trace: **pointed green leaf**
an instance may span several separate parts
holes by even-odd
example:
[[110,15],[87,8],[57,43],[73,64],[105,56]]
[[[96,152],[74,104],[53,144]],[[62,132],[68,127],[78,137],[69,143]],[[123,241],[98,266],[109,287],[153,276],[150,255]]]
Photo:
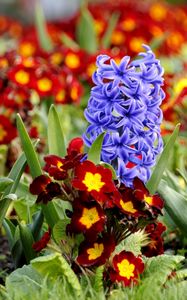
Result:
[[50,51],[53,50],[53,44],[51,39],[47,31],[45,19],[41,4],[40,5],[39,1],[36,1],[35,12],[35,21],[38,38],[41,48],[46,51]]
[[24,152],[27,159],[28,165],[29,165],[31,174],[33,178],[34,178],[42,174],[42,170],[39,162],[38,157],[36,153],[33,145],[27,132],[23,122],[19,114],[17,114],[17,126],[21,141]]
[[42,226],[44,220],[44,216],[42,211],[39,211],[35,213],[32,218],[33,218],[33,221],[31,225],[30,223],[30,229],[32,233],[34,239],[37,240],[39,239],[39,236],[41,232]]
[[81,15],[77,26],[76,36],[77,36],[78,43],[83,50],[84,48],[87,52],[91,53],[95,53],[97,51],[98,47],[96,32],[94,26],[94,21],[92,16],[85,6],[83,7],[81,11]]
[[98,164],[100,163],[101,151],[104,137],[105,133],[106,132],[104,132],[100,134],[94,142],[90,148],[88,152],[88,160],[92,161],[93,163]]
[[183,233],[186,237],[187,235],[187,202],[186,197],[185,197],[167,185],[167,183],[163,180],[161,180],[158,189],[159,194],[163,197],[165,205],[164,206],[166,210],[175,223]]
[[119,13],[114,12],[111,16],[110,21],[108,24],[108,27],[102,39],[101,44],[104,49],[108,49],[110,45],[111,41],[111,38],[117,24],[119,17]]
[[34,239],[32,234],[31,231],[27,225],[20,224],[19,226],[20,232],[20,236],[23,248],[23,249],[27,263],[31,262],[29,261],[36,257],[36,253],[33,249],[32,246],[34,242]]
[[13,184],[13,180],[9,178],[3,177],[4,178],[0,178],[0,193],[4,192],[7,187],[12,185]]
[[8,238],[8,241],[10,249],[11,250],[13,246],[14,242],[14,236],[16,228],[14,224],[8,219],[4,219],[3,222],[3,226],[5,230],[7,238]]
[[77,51],[75,50],[79,50],[79,46],[70,36],[65,33],[62,33],[61,38],[63,44],[67,47],[71,49]]
[[171,150],[173,147],[179,132],[180,124],[177,124],[165,147],[154,169],[150,179],[149,180],[146,185],[150,193],[153,194],[155,193],[158,187],[163,174],[165,169],[166,169],[169,158],[170,160]]
[[[22,154],[17,160],[13,166],[8,176],[8,178],[14,181],[13,185],[10,186],[6,188],[4,195],[8,195],[10,193],[15,193],[16,190],[20,180],[22,174],[25,168],[26,164],[26,158],[24,154]],[[11,201],[10,199],[5,199],[1,201],[0,202],[0,224],[1,224],[5,216]]]
[[77,294],[77,295],[81,295],[82,292],[80,284],[78,278],[73,271],[71,267],[68,263],[60,253],[55,253],[53,254],[48,255],[41,257],[39,257],[31,261],[31,264],[34,269],[38,271],[41,275],[46,276],[47,276],[55,281],[57,278],[64,275],[71,286]]
[[66,150],[63,132],[61,126],[59,116],[53,104],[50,108],[48,118],[48,140],[49,152],[50,154],[54,154],[62,157],[66,155]]

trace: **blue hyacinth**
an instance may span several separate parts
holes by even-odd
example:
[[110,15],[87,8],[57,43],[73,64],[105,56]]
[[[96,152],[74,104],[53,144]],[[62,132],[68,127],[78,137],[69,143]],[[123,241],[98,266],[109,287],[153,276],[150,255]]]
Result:
[[163,144],[160,132],[160,126],[162,119],[162,112],[159,107],[165,95],[161,87],[163,84],[163,69],[149,46],[144,46],[146,53],[139,53],[140,58],[130,62],[130,57],[126,56],[121,60],[119,65],[107,55],[98,55],[96,63],[97,69],[93,76],[93,81],[96,85],[91,89],[91,94],[85,114],[86,119],[90,124],[83,136],[86,145],[90,147],[100,133],[106,132],[103,143],[101,156],[101,160],[110,164],[116,169],[118,177],[127,185],[131,186],[134,177],[137,176],[145,182],[149,179],[152,167],[155,165],[156,157],[162,150]]

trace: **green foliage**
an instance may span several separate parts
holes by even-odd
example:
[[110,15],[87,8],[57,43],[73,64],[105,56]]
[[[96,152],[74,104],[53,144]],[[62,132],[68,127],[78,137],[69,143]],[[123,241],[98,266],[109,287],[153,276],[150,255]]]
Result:
[[27,263],[29,263],[31,259],[32,259],[36,257],[36,253],[33,249],[32,246],[34,242],[34,239],[32,233],[30,229],[27,225],[21,224],[19,226],[20,232],[20,236],[23,248],[24,253]]
[[53,280],[55,281],[58,277],[62,275],[66,277],[68,282],[77,295],[77,296],[81,296],[82,290],[79,281],[77,277],[68,263],[59,253],[53,253],[55,254],[46,255],[48,256],[39,257],[31,261],[31,263],[32,267],[36,270],[43,276],[47,276]]
[[[4,192],[4,196],[5,196],[11,193],[15,193],[21,177],[26,165],[26,159],[25,154],[22,154],[17,160],[13,166],[8,176],[9,179],[13,180],[13,184],[12,185],[7,187]],[[11,202],[11,199],[2,199],[4,200],[0,201],[0,224],[1,224],[6,214],[8,208]]]
[[42,8],[41,4],[37,1],[36,0],[35,13],[35,21],[38,38],[41,48],[42,48],[47,51],[52,51],[53,49],[53,44],[51,39],[47,31],[44,14]]
[[34,178],[42,174],[42,172],[40,164],[36,153],[32,143],[28,134],[21,118],[19,114],[17,116],[17,127],[20,137],[22,145],[30,170],[32,177]]
[[82,7],[81,14],[79,21],[77,25],[76,35],[77,37],[78,43],[83,50],[84,48],[87,52],[91,53],[95,53],[97,51],[98,47],[97,39],[95,30],[94,25],[94,21],[92,16],[86,7]]
[[11,178],[1,177],[0,180],[0,193],[3,193],[7,187],[9,187],[13,185],[13,180]]
[[102,39],[101,44],[104,49],[108,49],[110,45],[111,41],[111,38],[116,26],[119,19],[119,13],[114,12],[111,16],[110,18],[110,22],[108,23],[108,27]]
[[66,227],[70,222],[70,220],[68,219],[64,219],[58,221],[53,228],[53,237],[55,241],[58,245],[62,251],[70,255],[72,249],[75,244],[75,242],[74,238],[66,235]]
[[164,171],[166,169],[168,161],[170,157],[172,147],[173,147],[179,132],[180,124],[178,124],[170,137],[170,138],[167,143],[154,169],[150,179],[149,180],[146,185],[150,193],[153,194],[155,193],[158,187]]
[[101,266],[97,268],[95,274],[94,278],[93,289],[98,293],[102,293],[104,292],[103,279],[104,266]]
[[66,155],[66,149],[65,144],[64,137],[61,126],[58,114],[53,104],[50,108],[48,116],[48,140],[49,154],[54,154],[63,157]]
[[128,251],[133,252],[136,256],[141,254],[141,248],[149,243],[149,239],[147,234],[143,231],[145,230],[140,230],[132,234],[121,242],[116,248],[115,253],[118,253],[124,250]]
[[158,191],[163,198],[165,203],[165,208],[168,213],[179,228],[186,237],[187,235],[187,229],[186,231],[187,225],[187,202],[186,197],[182,195],[183,194],[177,192],[173,189],[167,185],[166,181],[162,180],[159,186]]
[[104,131],[103,133],[101,133],[93,143],[88,152],[88,160],[92,161],[93,163],[98,164],[100,163],[101,150],[104,137],[105,133]]

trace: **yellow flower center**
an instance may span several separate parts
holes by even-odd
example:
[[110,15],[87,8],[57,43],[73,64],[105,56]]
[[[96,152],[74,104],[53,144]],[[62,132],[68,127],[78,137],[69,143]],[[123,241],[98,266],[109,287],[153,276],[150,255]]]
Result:
[[46,78],[41,78],[43,79],[39,79],[37,83],[38,87],[39,90],[43,92],[47,92],[51,90],[52,86],[52,83],[50,79]]
[[167,12],[166,8],[161,4],[160,3],[156,3],[152,5],[150,9],[150,14],[151,18],[157,21],[163,21],[161,20],[165,19]]
[[52,64],[57,65],[58,65],[62,62],[63,58],[63,55],[61,53],[57,52],[57,53],[52,54],[50,58]]
[[98,20],[94,20],[94,27],[97,34],[99,35],[103,32],[104,28],[104,23],[102,21]]
[[101,188],[105,185],[105,182],[102,182],[101,179],[101,175],[98,173],[92,174],[94,173],[88,172],[86,172],[83,182],[87,188],[88,192],[92,191],[93,190],[97,190],[95,191],[99,192]]
[[174,87],[174,91],[176,94],[180,94],[183,89],[187,87],[187,78],[183,78],[181,79],[180,79]]
[[23,63],[24,66],[29,68],[34,66],[34,61],[32,57],[27,57],[25,58],[24,58],[22,63]]
[[170,48],[172,48],[176,49],[177,48],[182,44],[184,40],[182,34],[180,32],[174,31],[176,32],[173,32],[169,35],[167,39],[167,43]]
[[100,219],[99,216],[97,209],[95,207],[90,209],[85,208],[84,207],[82,216],[79,221],[88,229],[90,229],[94,223],[95,224]]
[[135,20],[131,19],[132,18],[127,18],[127,19],[123,21],[121,25],[122,25],[122,28],[126,31],[131,31],[135,29],[136,25]]
[[90,78],[96,69],[96,67],[95,63],[92,63],[88,65],[87,69],[87,73]]
[[142,49],[142,44],[146,43],[145,42],[145,40],[141,37],[133,37],[132,39],[131,37],[130,43],[129,45],[131,50],[137,52],[142,51],[143,47]]
[[150,196],[144,196],[144,201],[150,205],[152,205],[153,201],[153,198]]
[[70,95],[73,101],[76,101],[78,97],[78,91],[77,87],[73,87],[71,90]]
[[123,202],[122,198],[120,201],[120,204],[122,208],[123,209],[128,212],[133,213],[137,212],[136,208],[135,210],[133,204],[131,201],[125,202]]
[[2,126],[1,124],[0,126],[0,141],[4,141],[3,140],[5,137],[6,135],[7,137],[7,133]]
[[128,279],[131,279],[129,278],[134,277],[135,264],[134,266],[134,264],[130,264],[128,260],[127,259],[123,259],[122,262],[118,263],[117,266],[118,267],[120,276],[124,277]]
[[88,258],[90,260],[94,260],[101,256],[104,250],[104,245],[101,243],[102,244],[94,243],[94,247],[87,250]]
[[76,54],[70,53],[66,55],[65,60],[65,64],[70,68],[75,69],[79,67],[80,65],[80,60],[79,58]]
[[35,46],[30,43],[24,43],[20,45],[19,49],[19,53],[21,56],[28,57],[33,55],[35,51]]
[[62,170],[63,163],[60,161],[57,162],[57,167],[61,169]]
[[8,60],[5,58],[1,58],[0,61],[0,68],[4,68],[8,67],[9,63],[8,65]]
[[28,84],[29,80],[30,80],[30,76],[29,73],[28,73],[23,70],[20,70],[15,74],[15,78],[16,82],[17,82],[24,85]]
[[112,39],[111,37],[112,43],[112,44],[116,45],[120,45],[125,41],[125,37],[123,33],[119,31],[114,31],[113,35],[112,33]]
[[56,96],[56,101],[59,102],[64,102],[65,98],[65,92],[66,91],[62,90],[58,92]]

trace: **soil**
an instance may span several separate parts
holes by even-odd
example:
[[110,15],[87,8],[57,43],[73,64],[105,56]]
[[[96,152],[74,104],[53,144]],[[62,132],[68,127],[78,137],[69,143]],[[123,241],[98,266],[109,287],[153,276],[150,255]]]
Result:
[[11,256],[11,254],[9,248],[8,242],[5,236],[4,237],[0,231],[0,284],[4,284],[5,276],[6,276],[14,270],[13,262]]

